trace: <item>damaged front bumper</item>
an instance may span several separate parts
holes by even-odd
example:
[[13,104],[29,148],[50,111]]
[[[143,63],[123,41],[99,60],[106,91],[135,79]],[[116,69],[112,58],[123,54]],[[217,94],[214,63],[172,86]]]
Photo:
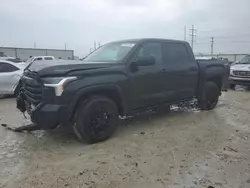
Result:
[[17,107],[20,111],[24,113],[26,110],[30,116],[32,122],[37,125],[42,129],[52,129],[56,128],[59,124],[66,121],[67,113],[67,107],[62,105],[52,104],[47,104],[41,103],[34,107],[24,96],[17,98]]
[[27,112],[29,115],[32,122],[37,125],[43,129],[52,129],[63,122],[64,122],[67,117],[67,107],[58,102],[53,89],[52,88],[48,88],[43,85],[39,76],[37,73],[28,71],[26,70],[20,81],[20,90],[17,96],[17,100],[16,101],[18,109],[23,113]]

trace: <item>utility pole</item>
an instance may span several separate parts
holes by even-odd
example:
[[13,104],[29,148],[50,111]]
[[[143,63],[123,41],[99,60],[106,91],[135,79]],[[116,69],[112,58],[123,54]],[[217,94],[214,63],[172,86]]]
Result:
[[65,41],[65,51],[67,49],[67,45]]
[[211,37],[211,42],[210,40],[211,44],[211,55],[213,55],[214,45],[214,37]]
[[96,50],[96,41],[94,41],[94,50]]
[[98,42],[98,46],[100,49],[101,44],[102,43]]
[[192,25],[192,29],[190,29],[191,35],[190,33],[191,39],[191,44],[192,50],[194,48],[194,44],[197,30],[195,28],[194,30],[194,25]]
[[34,48],[36,48],[36,42],[34,42]]
[[184,28],[184,41],[186,41],[186,25]]

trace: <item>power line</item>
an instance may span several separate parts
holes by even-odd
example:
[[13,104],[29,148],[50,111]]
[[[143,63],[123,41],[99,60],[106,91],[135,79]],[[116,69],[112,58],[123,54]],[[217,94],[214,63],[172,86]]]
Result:
[[211,55],[213,55],[214,41],[214,37],[211,37],[211,42],[210,40],[211,44]]
[[191,35],[190,33],[191,41],[191,46],[193,50],[194,46],[194,42],[196,42],[194,40],[196,36],[196,34],[194,34],[198,31],[195,29],[194,30],[194,25],[193,24],[191,30],[190,28]]

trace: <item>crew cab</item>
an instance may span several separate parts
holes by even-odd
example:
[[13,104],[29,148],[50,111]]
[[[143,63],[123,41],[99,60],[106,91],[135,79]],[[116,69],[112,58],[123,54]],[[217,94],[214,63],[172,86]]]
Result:
[[247,55],[240,61],[232,65],[231,65],[230,69],[229,86],[232,89],[234,89],[236,85],[250,86],[250,55]]
[[114,132],[118,124],[119,116],[125,116],[132,115],[139,110],[143,110],[149,108],[158,106],[174,104],[198,98],[199,107],[203,110],[210,110],[216,107],[220,95],[226,70],[223,64],[216,62],[197,62],[188,43],[183,41],[159,39],[137,39],[112,42],[102,46],[87,57],[82,61],[68,61],[56,60],[52,62],[45,61],[35,62],[30,65],[25,71],[20,83],[22,86],[17,101],[17,107],[23,112],[27,111],[30,115],[32,121],[43,129],[52,129],[59,125],[72,125],[77,137],[81,140],[91,143],[99,142],[108,139]]

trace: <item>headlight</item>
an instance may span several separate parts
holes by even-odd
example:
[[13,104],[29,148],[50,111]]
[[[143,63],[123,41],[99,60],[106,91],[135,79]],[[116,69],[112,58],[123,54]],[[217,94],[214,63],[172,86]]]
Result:
[[42,80],[45,86],[48,87],[53,87],[55,90],[55,95],[57,96],[61,96],[62,93],[64,89],[69,82],[77,79],[77,77],[49,77],[47,78],[42,78]]
[[49,77],[47,78],[42,78],[43,84],[46,84],[44,85],[49,84],[57,84],[65,78],[67,77]]

